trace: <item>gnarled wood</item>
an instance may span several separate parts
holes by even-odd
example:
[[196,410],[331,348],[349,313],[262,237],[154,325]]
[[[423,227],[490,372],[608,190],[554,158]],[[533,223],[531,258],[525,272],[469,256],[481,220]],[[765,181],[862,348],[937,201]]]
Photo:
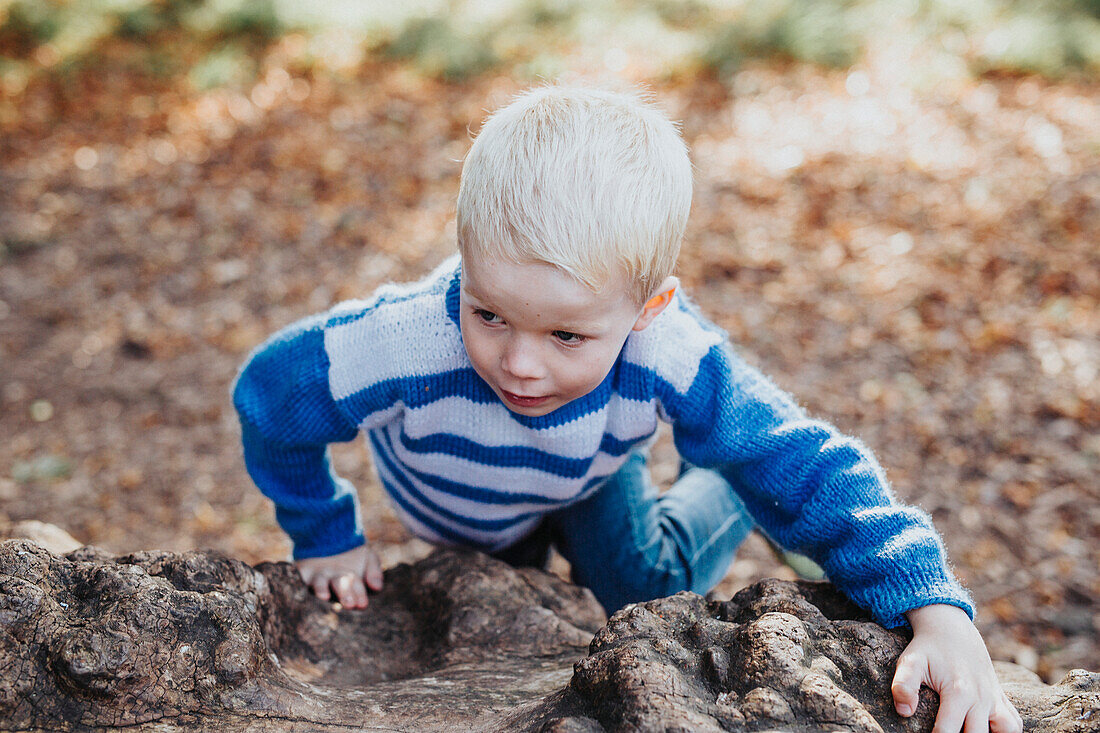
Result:
[[[124,726],[151,730],[200,727],[224,730],[474,730],[589,731],[622,729],[929,731],[937,700],[927,692],[913,721],[895,716],[888,696],[892,669],[906,639],[873,623],[826,584],[765,581],[725,602],[712,602],[688,593],[625,608],[608,622],[590,593],[537,570],[515,569],[478,553],[441,550],[417,563],[387,570],[385,587],[365,610],[341,610],[312,596],[288,563],[264,563],[254,567],[212,552],[142,552],[117,558],[87,546],[60,557],[27,540],[0,543],[0,730],[78,730]],[[1009,664],[1000,670],[1031,731],[1092,731],[1100,720],[1100,676],[1079,670],[1052,687]]]

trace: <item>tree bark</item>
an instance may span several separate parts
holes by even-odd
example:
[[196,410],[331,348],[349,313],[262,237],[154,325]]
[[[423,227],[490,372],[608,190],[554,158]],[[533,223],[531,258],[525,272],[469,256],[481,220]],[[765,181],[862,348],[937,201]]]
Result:
[[[889,701],[889,678],[906,639],[873,623],[826,584],[765,581],[722,603],[688,593],[627,607],[607,622],[591,593],[538,570],[513,568],[480,553],[447,550],[387,571],[385,587],[364,610],[345,610],[313,597],[287,562],[252,566],[212,552],[143,552],[116,557],[88,546],[59,557],[29,541],[0,542],[0,730],[80,730],[131,727],[136,730],[217,729],[225,731],[452,730],[598,731],[603,730],[815,730],[930,731],[937,699],[927,692],[913,721],[898,719]],[[1100,675],[1078,670],[1054,687],[1009,664],[999,670],[1030,731],[1094,731],[1100,720]]]

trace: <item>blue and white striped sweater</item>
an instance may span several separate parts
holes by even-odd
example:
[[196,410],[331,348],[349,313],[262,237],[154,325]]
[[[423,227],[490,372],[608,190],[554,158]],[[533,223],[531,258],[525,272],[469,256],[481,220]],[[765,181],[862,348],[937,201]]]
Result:
[[941,601],[972,610],[966,593],[949,572],[940,540],[922,511],[896,504],[878,464],[859,442],[807,417],[783,392],[732,353],[724,335],[680,296],[645,330],[631,334],[612,370],[595,390],[547,415],[532,418],[509,411],[473,369],[463,347],[458,324],[459,267],[453,258],[417,284],[381,287],[371,300],[349,302],[278,332],[251,355],[234,385],[234,401],[241,419],[246,464],[256,484],[276,503],[277,519],[293,540],[297,559],[335,554],[364,542],[354,490],[331,472],[326,446],[365,432],[381,479],[402,519],[415,534],[433,543],[470,546],[490,551],[508,546],[534,529],[542,515],[585,497],[618,469],[633,449],[651,439],[660,420],[670,421],[678,450],[691,464],[719,469],[737,489],[758,522],[779,543],[818,558],[834,582],[888,625],[903,623],[903,610]]

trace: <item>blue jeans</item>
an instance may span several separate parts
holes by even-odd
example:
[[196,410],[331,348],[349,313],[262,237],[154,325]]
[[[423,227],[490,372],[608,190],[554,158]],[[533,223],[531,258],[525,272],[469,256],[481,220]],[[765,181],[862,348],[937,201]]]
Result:
[[715,471],[688,466],[669,490],[660,495],[651,481],[643,452],[633,452],[621,469],[588,499],[550,514],[533,534],[496,555],[512,564],[543,565],[551,541],[571,565],[574,583],[590,588],[609,614],[628,603],[654,599],[687,589],[704,595],[724,577],[739,545],[756,524],[729,483]]

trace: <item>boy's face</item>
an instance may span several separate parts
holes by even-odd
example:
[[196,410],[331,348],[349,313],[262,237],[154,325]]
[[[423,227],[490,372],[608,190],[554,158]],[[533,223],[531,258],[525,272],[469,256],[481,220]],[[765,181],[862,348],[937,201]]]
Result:
[[469,258],[463,260],[460,317],[462,338],[473,367],[511,411],[528,416],[543,416],[595,389],[608,374],[632,329],[641,330],[649,321],[627,295],[625,279],[614,281],[597,294],[561,269],[544,263],[517,263]]

